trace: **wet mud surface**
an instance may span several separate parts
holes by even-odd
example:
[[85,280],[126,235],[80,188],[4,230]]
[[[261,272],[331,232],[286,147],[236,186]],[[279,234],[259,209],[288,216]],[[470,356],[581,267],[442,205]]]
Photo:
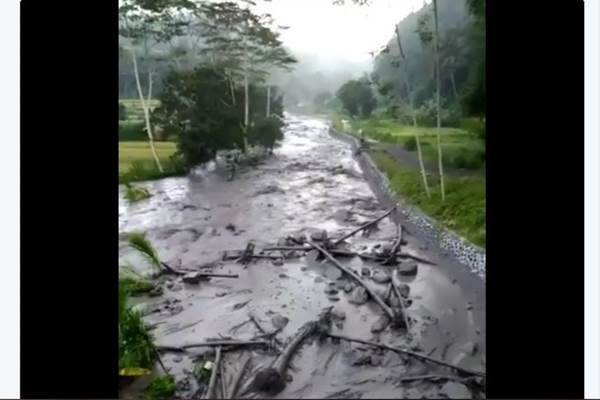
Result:
[[[163,276],[159,279],[164,293],[157,297],[137,297],[132,299],[144,312],[158,345],[179,346],[223,337],[247,341],[261,334],[256,325],[248,320],[251,313],[266,330],[280,330],[275,337],[285,346],[303,325],[314,320],[327,307],[334,307],[332,333],[409,349],[464,368],[485,372],[485,283],[464,265],[440,255],[440,249],[411,234],[411,225],[406,226],[402,251],[432,261],[435,265],[405,259],[397,266],[385,266],[355,257],[337,259],[364,277],[372,289],[386,297],[390,278],[407,286],[406,312],[410,320],[410,332],[382,322],[383,309],[371,299],[365,301],[356,283],[328,262],[317,258],[314,250],[301,257],[280,260],[255,259],[246,265],[222,258],[224,250],[243,250],[251,240],[258,249],[285,243],[281,240],[289,235],[312,234],[326,229],[329,238],[337,238],[384,213],[386,209],[375,195],[354,158],[350,145],[329,135],[327,122],[312,118],[288,117],[285,138],[273,156],[254,167],[243,168],[232,182],[227,182],[219,168],[200,170],[186,178],[171,178],[143,184],[154,194],[151,198],[129,205],[120,192],[119,225],[121,239],[131,232],[144,231],[157,250],[162,260],[174,268],[229,274],[239,274],[238,278],[214,278],[194,284],[186,283],[178,276]],[[310,338],[293,355],[287,372],[285,388],[274,398],[462,398],[476,395],[460,382],[428,379],[404,380],[413,376],[434,375],[457,375],[455,371],[410,357],[356,343]],[[196,347],[183,352],[162,352],[160,358],[177,380],[177,398],[190,398],[203,388],[192,375],[195,361],[214,359],[214,347]],[[277,357],[273,349],[257,347],[224,348],[222,361],[225,386],[230,384],[246,359],[251,356],[250,368],[269,364]],[[385,217],[367,237],[357,234],[346,240],[345,249],[358,252],[371,251],[391,246],[396,234],[396,225]],[[143,272],[150,272],[141,257],[120,241],[120,265],[128,264]],[[139,381],[121,392],[123,398],[135,397],[142,385]],[[416,263],[416,274],[402,275],[402,268],[413,271]]]

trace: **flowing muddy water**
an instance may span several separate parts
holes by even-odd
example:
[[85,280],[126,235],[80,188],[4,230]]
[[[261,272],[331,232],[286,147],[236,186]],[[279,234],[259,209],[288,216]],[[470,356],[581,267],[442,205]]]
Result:
[[[349,302],[355,283],[326,261],[316,260],[314,251],[301,258],[286,259],[282,266],[267,259],[257,259],[245,267],[233,261],[221,261],[223,250],[241,250],[252,240],[258,249],[273,245],[290,234],[327,230],[328,237],[336,238],[385,212],[354,158],[349,145],[330,136],[327,122],[312,118],[288,117],[284,140],[273,156],[255,167],[242,169],[232,182],[227,182],[218,168],[200,171],[185,178],[171,178],[145,184],[154,196],[129,206],[120,192],[119,227],[122,237],[129,232],[145,231],[164,262],[172,267],[193,270],[209,266],[214,273],[239,274],[239,278],[213,278],[195,285],[183,283],[179,278],[162,277],[163,296],[133,298],[143,309],[158,344],[175,346],[206,341],[220,336],[247,340],[261,333],[253,323],[245,323],[250,312],[268,329],[286,325],[276,336],[285,345],[303,324],[315,320],[320,312],[331,305],[344,316],[333,325],[332,332],[389,345],[409,348],[468,369],[485,372],[485,283],[459,263],[441,255],[441,250],[412,235],[410,224],[406,225],[402,250],[432,261],[435,265],[418,262],[417,275],[400,276],[394,268],[355,258],[339,258],[340,262],[361,273],[389,273],[410,287],[407,313],[411,320],[410,333],[388,326],[380,333],[371,332],[384,311],[373,301],[359,305]],[[276,398],[379,398],[464,397],[469,394],[465,386],[454,382],[421,380],[406,382],[400,379],[411,376],[432,374],[455,375],[453,371],[391,352],[385,352],[355,343],[309,339],[292,357],[285,388]],[[178,396],[190,398],[200,387],[191,374],[195,360],[214,358],[214,348],[200,347],[181,353],[162,353],[162,360],[178,382]],[[229,384],[249,355],[254,366],[270,362],[276,357],[267,350],[256,348],[237,348],[223,353],[225,383]],[[396,235],[396,225],[386,217],[368,237],[358,234],[348,239],[347,249],[360,251],[391,244]],[[120,242],[120,262],[144,270],[142,259]],[[384,295],[389,287],[366,277],[372,288]],[[121,397],[129,397],[139,389],[140,382],[124,390]]]

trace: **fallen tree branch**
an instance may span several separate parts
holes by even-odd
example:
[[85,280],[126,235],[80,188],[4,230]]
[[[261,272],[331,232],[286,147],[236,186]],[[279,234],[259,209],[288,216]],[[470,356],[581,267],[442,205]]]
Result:
[[243,253],[239,260],[240,263],[245,264],[249,263],[252,258],[254,254],[254,250],[255,246],[253,242],[249,242],[246,247],[246,248]]
[[251,359],[249,356],[243,364],[239,372],[235,377],[232,383],[232,386],[228,398],[236,398],[237,390],[240,383],[243,377],[249,363]]
[[282,352],[270,366],[265,368],[260,368],[257,372],[244,386],[240,395],[243,396],[252,390],[274,394],[281,392],[286,387],[285,378],[285,371],[293,354],[296,352],[299,346],[306,338],[314,333],[317,327],[317,322],[311,321],[300,328],[298,332],[292,340],[287,344]]
[[427,375],[423,375],[411,376],[399,378],[399,382],[407,382],[419,380],[449,380],[464,383],[468,380],[460,377],[448,375],[443,375],[429,374]]
[[221,354],[221,346],[218,346],[216,350],[216,356],[211,375],[207,392],[206,399],[216,399],[216,387],[217,375],[219,371],[220,366]]
[[398,301],[400,306],[401,312],[403,316],[407,331],[409,333],[410,329],[409,319],[406,313],[406,308],[405,306],[403,297],[400,292],[394,280],[394,276],[391,279],[391,285],[398,299]]
[[377,293],[375,293],[363,279],[348,268],[339,263],[330,253],[321,247],[313,243],[307,238],[307,242],[312,245],[318,250],[336,266],[336,267],[352,277],[362,286],[364,287],[367,292],[381,307],[390,318],[391,320],[395,320],[395,316],[393,311],[384,301]]
[[418,359],[453,369],[465,374],[486,377],[485,373],[471,370],[460,367],[429,357],[423,354],[418,353],[405,349],[393,347],[383,344],[350,337],[343,335],[328,333],[325,334],[330,337],[353,342],[364,344],[388,350],[401,354],[411,356]]
[[397,262],[396,255],[399,250],[400,246],[402,242],[402,232],[403,230],[402,225],[397,225],[398,229],[398,235],[393,247],[390,252],[389,257],[381,264],[385,265],[389,265],[396,264]]
[[337,245],[346,239],[363,230],[377,223],[381,220],[388,216],[393,211],[397,208],[397,205],[394,205],[394,206],[381,216],[369,222],[364,224],[358,228],[336,240],[332,243],[333,247]]
[[217,341],[209,341],[179,346],[161,345],[157,345],[156,348],[160,351],[185,352],[188,349],[198,347],[223,346],[229,346],[252,345],[269,345],[269,341],[259,340],[250,340],[246,341],[236,340],[219,340]]
[[227,398],[227,390],[225,376],[224,362],[221,362],[219,369],[219,373],[220,377],[219,381],[220,381],[221,396],[218,398],[223,398],[221,399]]

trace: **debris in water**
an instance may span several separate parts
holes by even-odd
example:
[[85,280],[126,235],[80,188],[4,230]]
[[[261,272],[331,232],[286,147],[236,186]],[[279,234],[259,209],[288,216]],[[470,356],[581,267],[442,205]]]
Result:
[[379,317],[371,327],[371,332],[376,333],[378,333],[382,331],[389,325],[390,321],[390,320],[389,316],[384,314]]
[[367,302],[368,298],[368,296],[367,292],[365,288],[361,286],[359,286],[354,289],[354,291],[350,294],[350,298],[348,300],[351,304],[361,305]]
[[398,268],[398,272],[400,275],[409,276],[416,275],[418,267],[416,263],[412,262],[403,262],[396,268]]
[[391,278],[390,275],[382,271],[376,270],[373,274],[371,278],[376,282],[382,284],[390,282]]

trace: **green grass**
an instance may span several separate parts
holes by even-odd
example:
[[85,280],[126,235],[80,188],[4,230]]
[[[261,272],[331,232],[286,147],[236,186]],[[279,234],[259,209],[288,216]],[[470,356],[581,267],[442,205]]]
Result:
[[146,399],[151,400],[164,400],[172,397],[176,390],[176,386],[175,381],[173,377],[169,375],[166,375],[155,378],[145,390],[144,393]]
[[176,144],[173,142],[155,142],[155,148],[164,170],[163,174],[158,170],[151,152],[148,142],[119,142],[119,183],[125,183],[146,180],[158,179],[171,176],[183,175],[186,170],[180,160],[174,157],[176,152]]
[[440,222],[443,226],[460,234],[475,244],[485,248],[486,239],[485,216],[485,179],[481,177],[445,177],[446,200],[442,202],[440,192],[439,182],[429,179],[432,197],[428,200],[424,190],[420,173],[417,169],[403,168],[391,157],[384,152],[372,151],[373,159],[380,170],[386,174],[394,191],[412,204],[417,206],[426,214]]
[[150,192],[145,188],[137,186],[133,186],[129,183],[126,183],[125,198],[131,203],[135,202],[151,197]]
[[119,370],[134,368],[138,368],[151,369],[156,358],[156,350],[153,337],[144,323],[140,312],[134,310],[127,306],[128,292],[126,287],[120,280],[119,285]]
[[[398,144],[410,151],[416,151],[416,146],[412,146],[411,142],[417,133],[420,135],[420,141],[422,146],[423,156],[426,161],[437,163],[438,158],[437,147],[437,129],[430,127],[416,127],[404,125],[392,119],[377,117],[366,119],[355,119],[350,122],[351,129],[348,133],[358,135],[359,128],[368,137],[384,143],[393,143]],[[446,128],[440,128],[441,139],[444,164],[457,168],[463,168],[473,170],[479,169],[485,165],[485,142],[478,135],[483,125],[478,119],[466,118],[463,122],[463,127],[470,129]],[[335,114],[331,116],[334,128],[342,130],[342,119],[350,120],[350,118],[341,114]]]
[[150,264],[155,268],[157,272],[161,270],[161,262],[157,252],[148,239],[146,238],[145,233],[139,232],[130,233],[127,239],[130,247],[138,251],[141,255],[145,257]]
[[131,277],[119,277],[119,284],[123,286],[127,294],[131,296],[135,296],[146,293],[151,292],[154,288],[154,284],[148,280],[142,279],[138,279]]

